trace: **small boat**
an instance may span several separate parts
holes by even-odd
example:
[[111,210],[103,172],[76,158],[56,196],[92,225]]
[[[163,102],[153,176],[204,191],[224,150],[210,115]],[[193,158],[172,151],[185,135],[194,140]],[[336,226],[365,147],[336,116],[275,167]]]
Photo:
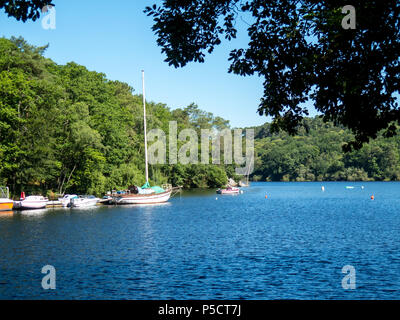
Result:
[[62,197],[57,200],[61,203],[62,207],[66,207],[70,204],[71,200],[71,199],[76,198],[77,198],[79,197],[75,194],[67,194]]
[[48,202],[48,198],[46,198],[42,196],[29,196],[25,198],[25,196],[21,197],[20,201],[14,201],[14,209],[22,210],[26,210],[39,209],[45,208]]
[[12,201],[9,197],[9,188],[7,187],[1,187],[0,185],[0,212],[3,211],[11,211],[13,207],[13,199]]
[[218,189],[216,192],[216,193],[221,194],[238,194],[240,191],[240,189],[236,187],[229,187],[222,189]]
[[72,208],[83,207],[89,207],[96,206],[100,199],[94,196],[81,196],[77,197],[71,198],[69,206]]

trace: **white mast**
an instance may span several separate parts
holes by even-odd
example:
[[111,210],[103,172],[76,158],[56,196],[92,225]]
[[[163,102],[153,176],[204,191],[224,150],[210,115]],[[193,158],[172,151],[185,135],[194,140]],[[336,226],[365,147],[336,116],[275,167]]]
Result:
[[148,183],[148,164],[147,145],[147,137],[146,118],[146,111],[145,92],[144,71],[145,70],[142,70],[142,78],[143,96],[143,103],[144,121],[144,135],[145,153],[145,169],[146,183]]

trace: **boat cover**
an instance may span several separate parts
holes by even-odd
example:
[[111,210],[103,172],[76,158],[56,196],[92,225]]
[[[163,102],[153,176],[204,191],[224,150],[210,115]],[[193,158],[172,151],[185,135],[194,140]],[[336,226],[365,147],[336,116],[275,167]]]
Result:
[[[162,188],[158,186],[153,186],[152,188],[148,182],[147,182],[141,187],[142,188],[138,187],[139,194],[148,194],[153,192],[157,194],[160,193],[164,192],[166,191]],[[148,189],[152,189],[153,191],[148,190]],[[143,191],[146,190],[147,188],[147,191]]]
[[151,188],[143,188],[137,187],[138,191],[138,194],[151,194],[156,192]]
[[143,189],[150,188],[150,186],[149,182],[146,182],[141,188]]
[[150,188],[154,190],[156,194],[161,193],[166,191],[162,188],[158,186],[154,186]]

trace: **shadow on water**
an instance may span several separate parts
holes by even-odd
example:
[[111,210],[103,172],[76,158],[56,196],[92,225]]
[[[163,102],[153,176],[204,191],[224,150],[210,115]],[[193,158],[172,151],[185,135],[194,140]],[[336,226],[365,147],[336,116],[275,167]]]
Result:
[[174,197],[179,198],[180,196],[185,197],[197,197],[208,196],[216,194],[216,192],[217,188],[213,189],[208,189],[194,188],[196,189],[184,190],[183,190]]

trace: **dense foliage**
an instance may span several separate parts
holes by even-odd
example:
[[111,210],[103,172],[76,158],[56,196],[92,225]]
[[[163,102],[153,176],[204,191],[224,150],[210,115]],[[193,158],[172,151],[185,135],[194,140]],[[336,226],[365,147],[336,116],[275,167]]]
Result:
[[[22,191],[29,193],[60,194],[67,192],[86,193],[99,195],[111,189],[123,189],[133,184],[140,185],[144,183],[144,146],[142,96],[133,94],[133,89],[125,83],[107,80],[104,74],[91,71],[73,62],[61,66],[42,56],[47,47],[33,47],[20,38],[0,39],[0,185],[8,185],[15,196]],[[359,150],[346,153],[342,152],[342,146],[355,137],[348,129],[323,122],[320,117],[304,119],[296,137],[283,132],[272,133],[270,123],[255,128],[255,170],[252,176],[254,180],[293,181],[338,180],[400,180],[400,137],[386,138],[382,135]],[[200,187],[219,187],[225,185],[228,177],[239,178],[235,174],[235,165],[192,164],[184,165],[179,163],[150,165],[151,184],[169,183],[187,188]],[[194,103],[186,107],[170,110],[165,104],[148,102],[147,107],[148,130],[158,128],[169,134],[169,121],[176,121],[180,133],[182,129],[193,128],[200,135],[200,130],[214,128],[218,130],[229,128],[229,122],[208,112],[202,111]],[[184,142],[178,140],[178,149]]]
[[[124,188],[132,184],[139,185],[145,183],[144,166],[143,106],[141,96],[133,94],[133,89],[125,83],[107,80],[104,74],[91,71],[73,62],[63,65],[58,65],[49,59],[42,57],[46,47],[33,47],[20,38],[5,39],[0,37],[0,185],[9,185],[14,195],[22,190],[29,192],[56,193],[72,192],[100,194],[108,190]],[[152,183],[162,184],[168,182],[186,187],[218,187],[227,183],[227,173],[232,169],[221,165],[158,165],[150,166],[150,178]],[[147,107],[148,130],[159,128],[168,133],[168,125],[171,120],[177,121],[179,128],[225,128],[229,126],[228,121],[201,110],[193,104],[183,109],[176,109],[172,111],[163,104],[148,102]]]
[[[358,149],[385,128],[387,137],[397,134],[396,123],[400,123],[400,112],[397,99],[400,92],[400,1],[354,0],[350,2],[341,0],[248,0],[164,0],[161,5],[154,5],[145,9],[146,13],[154,18],[153,29],[157,36],[157,42],[170,65],[181,68],[191,61],[204,62],[206,54],[211,52],[225,39],[229,40],[237,36],[236,21],[240,19],[248,23],[248,47],[238,48],[232,51],[229,58],[231,65],[229,71],[243,76],[257,75],[264,79],[264,93],[258,110],[261,115],[268,115],[274,118],[273,129],[283,129],[294,135],[304,116],[308,116],[307,101],[312,101],[316,109],[324,115],[324,120],[341,124],[352,130],[355,135],[354,140],[345,145],[347,150],[354,148]],[[344,7],[351,4],[354,9],[353,14]],[[346,28],[349,21],[355,26]]]
[[7,13],[9,17],[13,17],[18,20],[22,20],[24,23],[28,20],[32,20],[34,21],[40,17],[42,11],[46,6],[50,5],[55,6],[50,0],[0,0],[0,9],[4,9],[6,13]]
[[387,138],[380,134],[378,138],[365,145],[359,150],[348,152],[342,152],[342,145],[354,138],[351,132],[343,127],[337,127],[330,123],[324,123],[320,117],[304,119],[296,136],[291,136],[284,132],[276,133],[271,133],[271,124],[266,124],[257,128],[255,141],[256,155],[255,171],[252,179],[266,181],[335,181],[346,180],[350,181],[389,180],[400,180],[400,136]]

